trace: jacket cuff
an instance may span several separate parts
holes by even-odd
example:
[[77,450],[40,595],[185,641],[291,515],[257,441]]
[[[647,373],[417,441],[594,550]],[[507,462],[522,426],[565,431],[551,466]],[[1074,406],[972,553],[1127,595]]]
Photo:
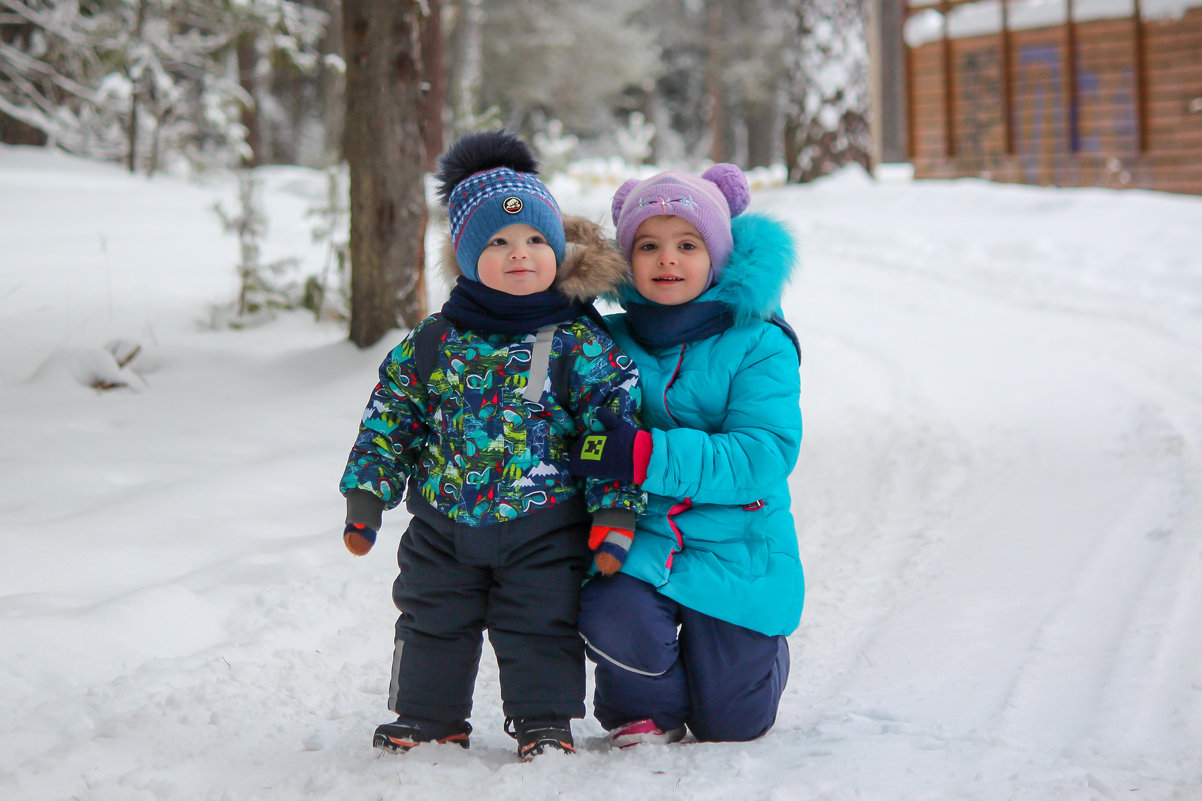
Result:
[[592,525],[596,526],[623,529],[629,531],[635,531],[636,514],[629,509],[611,508],[597,511],[594,515]]
[[378,531],[382,524],[382,516],[385,506],[384,502],[370,493],[362,490],[351,490],[346,493],[347,511],[345,523],[350,524],[361,524]]
[[646,481],[648,467],[653,449],[653,438],[650,432],[640,429],[635,436],[632,457],[634,482],[641,485]]

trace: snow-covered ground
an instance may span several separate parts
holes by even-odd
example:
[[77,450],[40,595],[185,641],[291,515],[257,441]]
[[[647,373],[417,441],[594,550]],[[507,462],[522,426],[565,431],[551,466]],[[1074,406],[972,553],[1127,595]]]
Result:
[[[813,185],[758,192],[752,206],[787,219],[801,237],[804,266],[785,303],[801,338],[805,443],[791,486],[810,591],[801,629],[791,637],[794,669],[775,730],[757,742],[606,750],[594,720],[576,722],[580,754],[518,763],[502,727],[495,665],[487,654],[477,687],[472,750],[437,745],[382,759],[369,747],[372,728],[383,719],[391,647],[393,558],[405,513],[391,513],[375,552],[359,560],[343,551],[337,481],[378,363],[393,341],[359,352],[336,326],[297,313],[246,331],[206,329],[210,304],[233,298],[237,247],[210,209],[235,202],[232,181],[149,180],[40,150],[0,147],[0,707],[0,797],[7,801],[181,799],[617,799],[947,799],[1048,801],[1202,799],[1202,198],[1143,193],[999,186],[972,181],[877,185],[851,171]],[[324,177],[293,169],[266,173],[271,227],[265,260],[295,255],[310,272],[322,263],[304,213],[324,196]],[[567,209],[601,217],[609,196],[597,187],[562,195]],[[143,348],[123,375],[104,346],[116,339]],[[128,379],[135,388],[100,392],[83,385],[94,375]]]

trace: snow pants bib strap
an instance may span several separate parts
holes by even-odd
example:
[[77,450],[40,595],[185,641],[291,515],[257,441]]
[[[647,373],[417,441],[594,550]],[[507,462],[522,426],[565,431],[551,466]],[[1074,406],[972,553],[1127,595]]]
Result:
[[537,402],[541,399],[545,377],[549,368],[554,336],[558,326],[553,325],[539,329],[536,333],[536,338],[532,349],[527,384],[523,393],[523,399],[530,402]]

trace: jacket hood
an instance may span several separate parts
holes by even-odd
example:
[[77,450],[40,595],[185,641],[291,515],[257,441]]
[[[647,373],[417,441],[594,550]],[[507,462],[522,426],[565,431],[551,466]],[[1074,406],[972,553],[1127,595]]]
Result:
[[[755,319],[766,319],[778,311],[784,291],[797,266],[797,248],[793,236],[783,223],[766,215],[747,213],[735,217],[731,222],[733,245],[729,261],[715,284],[700,295],[696,301],[720,301],[733,308],[736,324]],[[628,280],[621,289],[619,300],[624,304],[630,301],[645,302]]]
[[[627,272],[625,262],[613,243],[602,234],[602,227],[589,219],[577,216],[564,216],[563,221],[566,244],[565,256],[557,269],[557,274],[551,288],[557,289],[574,302],[588,303],[600,296],[614,293],[626,280]],[[440,266],[452,287],[461,273],[449,233],[444,239]]]

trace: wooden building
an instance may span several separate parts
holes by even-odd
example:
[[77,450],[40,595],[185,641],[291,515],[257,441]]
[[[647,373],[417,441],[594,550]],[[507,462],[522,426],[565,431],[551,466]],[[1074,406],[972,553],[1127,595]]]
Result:
[[918,178],[980,177],[1001,181],[1043,185],[1133,187],[1202,195],[1202,0],[897,0],[902,31],[877,31],[877,42],[899,34],[903,95],[892,107],[884,103],[878,124],[893,125]]

